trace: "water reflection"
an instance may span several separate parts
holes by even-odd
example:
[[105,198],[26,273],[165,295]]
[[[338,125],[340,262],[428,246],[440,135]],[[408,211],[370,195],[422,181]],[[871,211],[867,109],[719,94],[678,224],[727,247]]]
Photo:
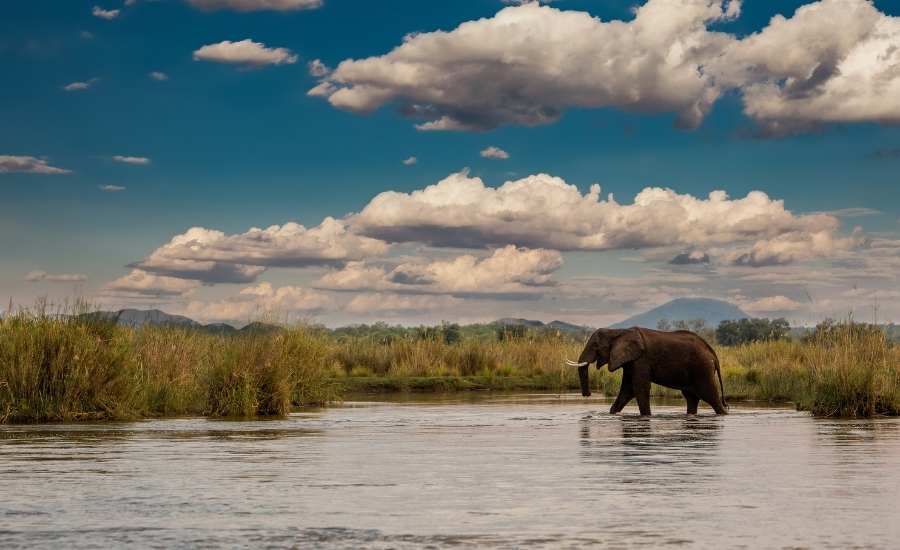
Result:
[[595,482],[613,482],[625,485],[652,487],[656,493],[670,493],[682,490],[685,485],[711,482],[719,475],[715,465],[723,423],[716,419],[685,416],[644,418],[632,416],[613,416],[582,420],[580,431],[581,460],[589,464],[601,464],[606,467],[593,476]]

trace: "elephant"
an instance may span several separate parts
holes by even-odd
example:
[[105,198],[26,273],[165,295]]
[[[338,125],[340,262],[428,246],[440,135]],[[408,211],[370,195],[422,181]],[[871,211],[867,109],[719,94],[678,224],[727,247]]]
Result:
[[607,363],[610,373],[623,368],[622,383],[617,397],[610,409],[611,415],[620,412],[632,398],[636,398],[642,417],[651,415],[650,398],[651,383],[680,390],[687,401],[687,414],[697,414],[699,400],[705,401],[719,414],[727,414],[728,406],[725,399],[719,361],[715,352],[698,334],[685,330],[666,332],[636,327],[626,329],[598,329],[590,336],[577,362],[567,361],[570,366],[578,367],[579,379],[583,396],[590,396],[588,369],[591,363],[596,362],[598,368]]

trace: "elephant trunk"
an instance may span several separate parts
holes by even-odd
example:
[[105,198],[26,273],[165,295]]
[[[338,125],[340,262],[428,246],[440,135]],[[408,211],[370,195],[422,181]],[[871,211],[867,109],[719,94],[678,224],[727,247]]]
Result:
[[587,397],[591,395],[589,379],[589,366],[590,365],[586,364],[578,367],[579,382],[581,387],[581,392],[584,397]]

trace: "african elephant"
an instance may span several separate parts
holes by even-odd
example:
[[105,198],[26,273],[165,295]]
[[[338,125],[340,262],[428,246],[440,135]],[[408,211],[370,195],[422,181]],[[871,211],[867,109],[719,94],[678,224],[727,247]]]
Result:
[[577,362],[567,361],[569,365],[578,367],[579,379],[583,396],[591,396],[587,367],[595,361],[598,368],[607,363],[610,372],[623,368],[622,383],[617,397],[610,410],[611,414],[619,413],[632,398],[637,399],[641,415],[650,415],[650,397],[651,383],[680,390],[686,399],[688,414],[696,414],[700,399],[710,404],[717,414],[728,414],[718,359],[715,352],[703,339],[693,332],[684,330],[667,332],[634,327],[629,329],[600,329],[594,332],[586,344]]

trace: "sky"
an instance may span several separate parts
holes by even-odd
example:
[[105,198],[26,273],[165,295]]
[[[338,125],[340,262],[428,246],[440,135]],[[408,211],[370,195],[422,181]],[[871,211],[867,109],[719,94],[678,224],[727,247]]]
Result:
[[726,299],[754,316],[787,318],[800,325],[830,317],[900,321],[900,1],[558,0],[550,3],[465,0],[446,2],[315,0],[37,0],[4,5],[0,38],[0,298],[16,307],[84,299],[99,308],[158,308],[204,321],[246,322],[266,317],[328,324],[476,322],[511,316],[603,326],[681,296]]

